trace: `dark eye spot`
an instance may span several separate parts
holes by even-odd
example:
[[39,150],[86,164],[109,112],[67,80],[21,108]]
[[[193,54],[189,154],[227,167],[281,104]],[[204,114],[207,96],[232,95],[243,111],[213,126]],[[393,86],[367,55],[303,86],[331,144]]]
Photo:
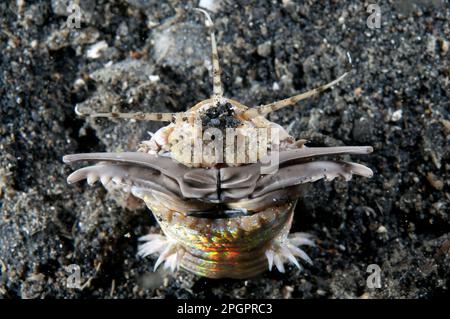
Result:
[[219,128],[223,130],[226,128],[233,128],[238,126],[241,124],[240,121],[235,118],[235,112],[232,105],[228,102],[223,104],[216,104],[218,105],[209,108],[201,115],[202,125],[205,129],[210,127]]

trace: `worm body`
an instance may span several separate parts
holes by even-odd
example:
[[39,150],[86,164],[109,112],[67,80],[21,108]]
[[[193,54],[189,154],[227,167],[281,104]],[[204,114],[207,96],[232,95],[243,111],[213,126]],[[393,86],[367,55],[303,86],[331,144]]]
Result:
[[[371,178],[373,172],[362,164],[335,160],[336,156],[350,154],[367,154],[372,152],[371,146],[307,147],[304,140],[297,141],[280,126],[266,119],[265,115],[324,91],[342,80],[345,75],[323,86],[287,99],[254,108],[249,108],[236,101],[224,97],[220,79],[220,69],[214,34],[211,30],[213,77],[213,96],[182,113],[103,113],[83,114],[94,117],[129,118],[140,120],[166,121],[171,122],[155,133],[150,140],[142,142],[136,152],[75,154],[63,156],[64,163],[91,162],[95,165],[79,168],[68,177],[68,182],[72,183],[85,179],[91,184],[99,181],[107,187],[116,187],[144,201],[155,217],[163,234],[150,234],[142,237],[138,252],[140,256],[157,255],[154,269],[162,264],[173,271],[180,267],[201,276],[213,278],[247,278],[257,275],[274,266],[281,272],[285,271],[285,263],[289,262],[302,269],[298,259],[309,264],[311,260],[299,246],[314,246],[311,236],[303,233],[289,233],[297,200],[301,197],[305,184],[321,179],[332,180],[338,176],[350,181],[353,174]],[[207,26],[212,29],[212,21],[207,13],[203,11],[206,15]]]

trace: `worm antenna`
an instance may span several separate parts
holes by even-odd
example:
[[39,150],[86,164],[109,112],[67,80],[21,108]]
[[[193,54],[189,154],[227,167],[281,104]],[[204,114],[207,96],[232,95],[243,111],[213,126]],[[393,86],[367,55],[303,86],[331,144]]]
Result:
[[267,114],[278,110],[290,105],[292,105],[300,101],[323,92],[329,88],[335,85],[339,82],[343,80],[348,74],[346,71],[343,75],[331,82],[314,89],[292,97],[254,108],[252,108],[243,113],[247,119],[251,119],[258,116],[262,116]]
[[198,8],[194,9],[201,12],[205,15],[205,26],[209,29],[210,33],[211,44],[212,52],[212,60],[213,82],[213,95],[212,97],[215,104],[219,103],[223,95],[223,92],[221,78],[221,71],[220,67],[216,41],[215,37],[214,30],[213,31],[214,26],[213,22],[209,14],[205,10]]
[[109,118],[120,119],[118,118],[125,119],[131,119],[147,121],[154,121],[169,122],[174,121],[177,116],[181,116],[185,113],[147,113],[143,112],[127,113],[114,112],[98,113],[95,112],[91,113],[85,113],[80,111],[77,104],[75,108],[75,113],[79,116],[96,118],[97,117]]

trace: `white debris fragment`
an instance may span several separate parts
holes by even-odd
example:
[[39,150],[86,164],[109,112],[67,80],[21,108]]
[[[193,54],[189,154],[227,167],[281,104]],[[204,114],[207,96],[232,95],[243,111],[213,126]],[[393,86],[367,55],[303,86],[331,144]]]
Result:
[[380,225],[376,232],[380,234],[384,234],[387,233],[387,230],[385,226],[381,225],[381,227]]
[[157,75],[150,75],[148,76],[150,81],[153,82],[158,82],[160,79],[161,78]]
[[400,109],[392,113],[391,119],[394,123],[395,122],[399,121],[402,117],[402,110]]
[[273,91],[278,91],[280,88],[279,84],[276,82],[274,82],[272,88]]
[[436,47],[437,43],[437,40],[435,36],[431,35],[429,35],[427,39],[426,48],[427,53],[432,56],[435,54]]
[[98,42],[90,46],[87,51],[87,58],[91,59],[95,59],[99,58],[104,50],[108,48],[108,46],[107,42],[103,40],[103,41]]
[[18,10],[19,14],[22,14],[26,5],[25,0],[17,0],[16,3]]
[[198,6],[202,8],[206,9],[212,12],[217,12],[219,9],[221,0],[200,0]]
[[81,88],[86,86],[86,85],[85,81],[81,78],[78,78],[74,83],[74,88],[78,89],[77,90]]

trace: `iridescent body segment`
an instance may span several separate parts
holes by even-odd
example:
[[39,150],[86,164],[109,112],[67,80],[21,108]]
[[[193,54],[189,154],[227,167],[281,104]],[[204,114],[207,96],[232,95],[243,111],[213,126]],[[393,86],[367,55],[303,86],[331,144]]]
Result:
[[295,202],[289,202],[277,205],[273,205],[251,215],[233,218],[220,218],[214,219],[186,216],[186,213],[169,208],[155,196],[146,196],[142,198],[154,214],[165,236],[176,242],[180,243],[180,249],[186,252],[181,260],[180,267],[202,276],[218,278],[226,277],[233,278],[247,278],[267,270],[267,261],[265,252],[275,238],[287,233],[285,229],[290,227]]
[[[220,68],[212,21],[206,11],[200,10],[206,17],[207,27],[211,29],[213,90],[211,99],[203,100],[183,113],[102,113],[82,114],[88,116],[172,122],[154,133],[151,140],[142,141],[137,152],[76,154],[63,156],[65,164],[92,160],[97,164],[76,170],[68,178],[69,184],[86,179],[90,185],[99,180],[107,189],[118,188],[144,201],[155,217],[163,234],[151,234],[141,237],[138,254],[144,256],[157,255],[154,270],[161,264],[175,272],[179,267],[198,275],[213,278],[249,278],[274,267],[281,272],[285,271],[285,263],[290,263],[302,270],[299,260],[311,264],[311,259],[299,246],[314,246],[311,236],[304,233],[290,233],[296,202],[302,195],[304,184],[322,179],[331,180],[339,176],[348,181],[355,175],[371,177],[373,172],[363,164],[327,159],[331,156],[369,154],[373,149],[369,146],[307,147],[304,140],[296,140],[280,126],[266,119],[265,115],[324,91],[341,81],[346,74],[323,86],[283,100],[254,108],[247,107],[234,100],[223,97]],[[244,141],[236,152],[230,150],[228,143],[216,144],[231,130],[234,134],[230,140]],[[269,172],[265,170],[269,158],[276,158],[276,169]],[[255,140],[249,139],[255,131],[268,133]],[[199,157],[192,150],[202,150]],[[269,168],[275,167],[271,161]]]

